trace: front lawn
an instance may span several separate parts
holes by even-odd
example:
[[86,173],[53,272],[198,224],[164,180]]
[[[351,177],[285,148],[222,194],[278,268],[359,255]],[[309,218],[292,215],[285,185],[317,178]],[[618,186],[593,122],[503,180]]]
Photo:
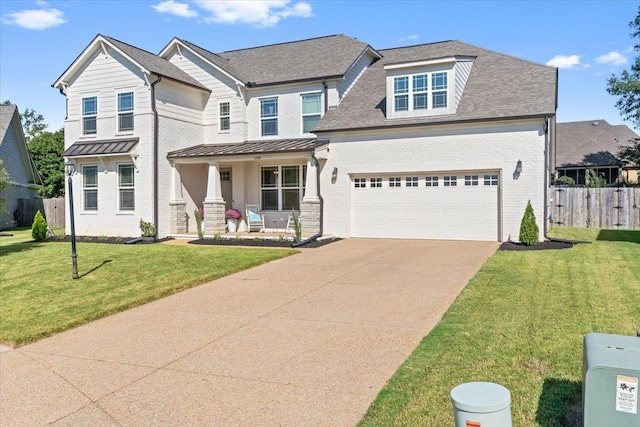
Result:
[[257,265],[294,254],[295,250],[277,249],[231,248],[207,246],[152,244],[119,245],[81,242],[77,244],[79,279],[71,279],[71,249],[69,243],[61,242],[38,243],[31,241],[31,229],[11,231],[14,237],[0,237],[0,342],[9,345],[21,345],[88,322]]
[[497,252],[470,282],[433,331],[425,338],[382,390],[361,422],[360,426],[452,426],[454,422],[450,391],[458,384],[475,381],[489,381],[504,385],[511,391],[513,426],[555,427],[579,425],[581,394],[583,337],[590,331],[634,336],[640,324],[640,230],[560,229],[553,230],[558,237],[594,241],[563,250],[513,252]]

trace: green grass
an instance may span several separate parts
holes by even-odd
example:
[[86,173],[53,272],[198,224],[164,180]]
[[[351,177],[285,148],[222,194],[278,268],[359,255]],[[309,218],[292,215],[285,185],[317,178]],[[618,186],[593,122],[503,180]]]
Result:
[[[209,246],[155,244],[151,245],[119,245],[77,242],[79,280],[71,279],[71,244],[64,242],[39,243],[31,241],[31,229],[12,230],[14,237],[0,237],[0,292],[2,296],[0,310],[0,342],[12,346],[24,344],[91,321],[257,265],[293,254],[298,251],[283,249],[229,248]],[[64,235],[58,229],[56,235]]]
[[576,425],[572,419],[580,409],[583,336],[591,331],[634,336],[640,320],[640,230],[630,231],[582,229],[555,229],[556,237],[594,241],[563,250],[511,252],[497,252],[470,282],[436,327],[420,344],[383,389],[362,420],[360,426],[442,426],[454,424],[450,391],[458,384],[474,381],[488,381],[502,384],[510,390],[512,397],[511,407],[514,426],[532,426],[555,427]]

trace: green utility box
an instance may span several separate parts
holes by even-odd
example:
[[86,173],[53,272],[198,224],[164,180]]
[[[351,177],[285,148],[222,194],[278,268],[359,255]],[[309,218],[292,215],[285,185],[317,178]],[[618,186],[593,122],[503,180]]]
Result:
[[582,393],[583,403],[584,427],[600,427],[605,426],[628,427],[640,427],[640,416],[638,412],[638,388],[640,376],[640,337],[592,333],[585,335],[584,341],[583,364],[583,386]]

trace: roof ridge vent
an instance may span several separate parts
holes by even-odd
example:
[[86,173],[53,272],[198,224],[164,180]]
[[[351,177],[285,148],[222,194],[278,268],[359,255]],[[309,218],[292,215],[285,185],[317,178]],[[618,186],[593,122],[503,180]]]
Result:
[[601,123],[598,121],[593,121],[592,124],[593,126],[597,126]]

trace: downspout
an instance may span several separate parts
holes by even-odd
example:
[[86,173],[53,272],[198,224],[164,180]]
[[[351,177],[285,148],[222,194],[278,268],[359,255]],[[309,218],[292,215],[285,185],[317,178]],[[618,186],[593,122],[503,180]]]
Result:
[[322,79],[322,83],[324,90],[324,112],[326,113],[328,110],[328,86],[325,78]]
[[313,160],[316,164],[317,176],[317,193],[320,200],[320,212],[319,219],[320,225],[318,233],[300,242],[295,242],[290,245],[294,248],[301,246],[316,240],[323,235],[323,225],[324,221],[323,216],[324,209],[323,208],[323,198],[320,192],[320,172],[319,163],[313,152],[312,156]]
[[153,206],[154,211],[153,220],[157,230],[159,230],[159,226],[158,221],[159,217],[158,212],[158,152],[159,151],[158,146],[159,145],[158,138],[159,133],[158,128],[159,121],[156,106],[155,85],[159,83],[162,79],[162,75],[158,75],[156,80],[151,84],[151,105],[154,117],[154,121],[153,164]]

